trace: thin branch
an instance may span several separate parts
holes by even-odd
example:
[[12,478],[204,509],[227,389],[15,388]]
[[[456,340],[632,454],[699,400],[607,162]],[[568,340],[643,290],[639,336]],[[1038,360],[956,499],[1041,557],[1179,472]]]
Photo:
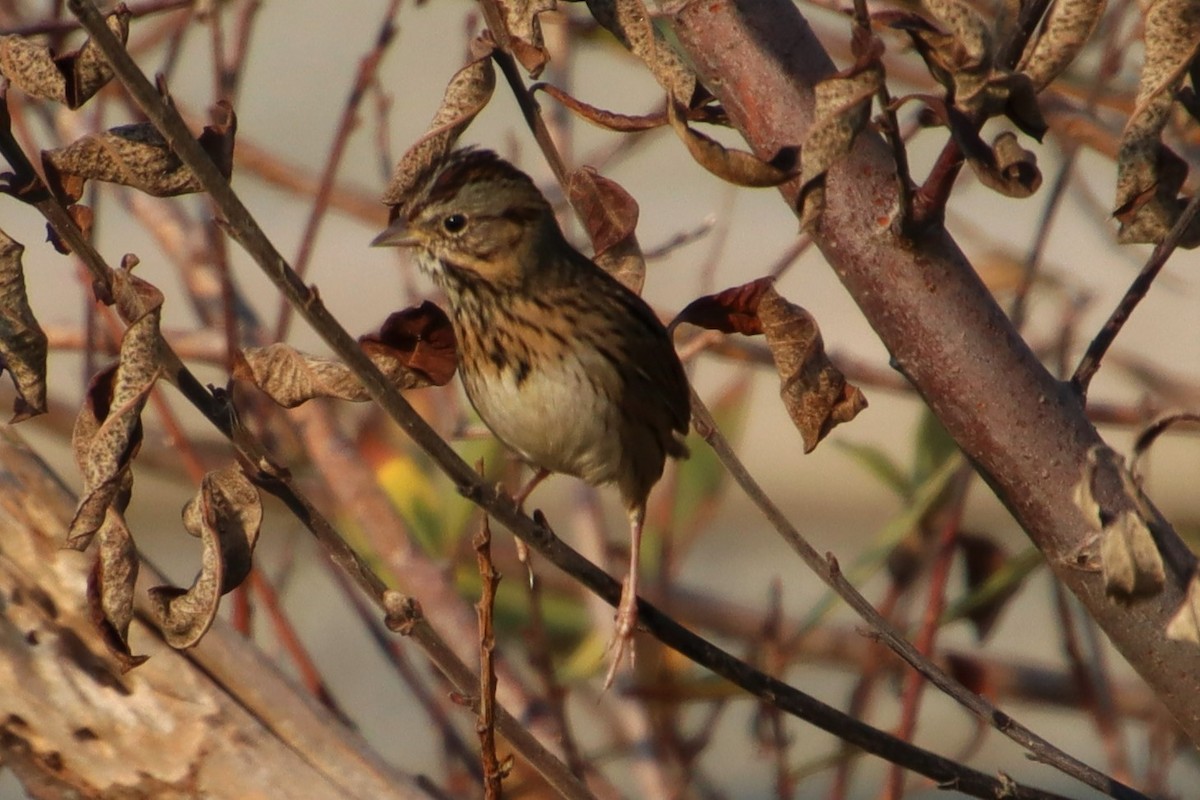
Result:
[[1099,368],[1101,361],[1134,310],[1148,292],[1154,281],[1200,212],[1200,193],[1197,193],[1190,201],[1167,235],[1154,249],[1149,258],[1103,326],[1092,341],[1077,366],[1070,382],[1072,387],[1085,399],[1092,379]]
[[1032,757],[1057,769],[1098,790],[1119,798],[1145,798],[1139,793],[1070,756],[966,688],[922,654],[846,580],[832,554],[822,558],[766,494],[741,462],[698,395],[692,390],[693,421],[696,429],[714,450],[734,479],[781,536],[811,569],[863,619],[871,625],[873,633],[918,672],[968,711],[1029,751]]
[[[379,66],[397,31],[395,17],[399,10],[400,0],[390,0],[379,27],[374,46],[361,60],[321,174],[310,212],[301,237],[301,241],[294,263],[295,272],[302,278],[306,275],[321,224],[327,215],[339,168],[351,135],[359,125],[358,112],[370,86],[375,82]],[[273,341],[281,342],[286,340],[292,316],[292,306],[281,297]]]
[[[479,624],[479,651],[480,655],[479,708],[476,729],[479,735],[485,800],[500,800],[503,796],[502,781],[504,771],[497,757],[495,738],[496,676],[493,661],[495,646],[494,613],[496,589],[500,581],[500,575],[493,565],[491,555],[491,534],[488,518],[484,515],[479,531],[472,540],[481,580],[481,596],[476,605]],[[479,472],[483,473],[481,461]]]
[[[856,138],[851,152],[828,173],[825,212],[811,232],[826,259],[902,371],[1042,553],[1057,576],[1082,601],[1110,639],[1159,696],[1189,736],[1200,742],[1200,700],[1187,676],[1200,673],[1200,650],[1163,636],[1171,615],[1180,605],[1197,560],[1168,523],[1156,514],[1156,538],[1166,566],[1166,586],[1155,602],[1124,606],[1106,597],[1100,575],[1078,570],[1070,560],[1091,533],[1087,520],[1070,499],[1089,449],[1104,442],[1087,419],[1079,396],[1052,376],[1015,330],[946,230],[930,228],[922,237],[907,238],[877,225],[871,210],[894,203],[894,165],[885,142],[868,131]],[[833,64],[795,5],[782,0],[714,4],[690,0],[668,19],[679,47],[757,155],[766,158],[804,135],[814,121],[813,87],[833,72]],[[1102,481],[1105,508],[1115,514],[1134,510],[1115,467],[1106,469]],[[795,210],[800,186],[795,180],[779,188],[788,207]]]
[[[582,582],[615,606],[620,596],[620,584],[558,540],[550,531],[519,512],[511,498],[480,480],[475,473],[414,411],[327,310],[316,292],[306,287],[266,237],[253,218],[170,104],[162,99],[111,32],[91,0],[68,0],[69,9],[81,20],[127,90],[187,166],[192,170],[224,215],[226,231],[239,242],[333,350],[356,374],[371,395],[409,436],[434,459],[462,493],[560,567],[577,575]],[[1003,788],[1015,797],[1053,797],[1050,793],[1018,786],[969,769],[927,751],[900,742],[748,666],[686,630],[645,601],[639,600],[639,618],[660,640],[760,697],[771,697],[784,710],[831,731],[870,752],[895,760],[937,781],[950,782],[960,791],[980,797],[992,796]],[[449,650],[429,626],[416,603],[374,584],[367,587],[387,609],[391,627],[415,638],[460,689],[478,680]],[[361,564],[339,536],[328,543],[337,558],[348,558],[346,566],[353,570]],[[574,778],[562,767],[564,786],[578,786]],[[316,514],[315,508],[293,508],[306,519]],[[68,216],[58,221],[66,227],[74,228]],[[1118,786],[1115,796],[1138,797],[1137,793],[1122,794]],[[506,714],[499,708],[497,719],[503,724]],[[541,745],[526,735],[530,748]],[[509,717],[518,734],[525,731]],[[1101,784],[1112,790],[1111,782]]]
[[552,171],[565,194],[568,186],[569,172],[554,143],[548,127],[542,117],[539,104],[525,85],[515,58],[511,54],[509,36],[502,13],[494,0],[481,0],[480,5],[484,18],[497,46],[493,53],[493,57],[508,82],[521,111]]

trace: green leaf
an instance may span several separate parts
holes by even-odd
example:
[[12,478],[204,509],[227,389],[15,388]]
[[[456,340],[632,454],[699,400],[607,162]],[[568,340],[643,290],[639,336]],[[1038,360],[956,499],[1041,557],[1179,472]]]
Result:
[[[947,460],[916,489],[908,506],[886,524],[875,537],[871,547],[857,557],[850,567],[843,570],[846,579],[854,585],[858,585],[873,575],[885,562],[891,552],[920,522],[938,502],[955,474],[965,461],[960,455]],[[840,598],[829,589],[801,624],[800,635],[814,628],[835,605]]]
[[939,624],[944,625],[966,618],[975,610],[991,602],[995,602],[1006,595],[1014,592],[1030,573],[1045,562],[1045,558],[1036,547],[1029,547],[1011,558],[974,591],[957,601],[944,611]]
[[918,485],[925,481],[927,477],[940,468],[951,458],[959,452],[957,444],[934,415],[927,407],[923,412],[917,428],[912,481],[913,485]]
[[838,440],[833,443],[902,499],[910,498],[914,488],[909,476],[904,469],[881,448],[873,445]]

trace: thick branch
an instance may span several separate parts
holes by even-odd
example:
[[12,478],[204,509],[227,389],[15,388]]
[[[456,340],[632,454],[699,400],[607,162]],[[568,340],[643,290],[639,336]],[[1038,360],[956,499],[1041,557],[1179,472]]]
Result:
[[[1089,449],[1104,442],[1087,419],[1079,397],[1044,369],[1000,309],[946,231],[933,229],[917,242],[903,240],[893,217],[898,201],[895,167],[885,143],[877,136],[863,135],[848,158],[829,173],[826,188],[826,210],[815,237],[822,252],[904,372],[998,496],[1046,556],[1057,576],[1084,604],[1125,657],[1158,694],[1193,741],[1200,742],[1200,696],[1194,692],[1194,676],[1200,673],[1200,650],[1165,638],[1162,630],[1182,599],[1183,588],[1197,561],[1164,521],[1157,539],[1167,564],[1167,584],[1161,595],[1126,608],[1106,597],[1100,575],[1071,566],[1092,532],[1071,498]],[[686,3],[674,16],[675,35],[703,79],[756,152],[768,160],[783,147],[800,144],[812,120],[814,84],[834,71],[831,61],[794,5],[786,0],[708,1]],[[1132,505],[1120,492],[1120,478],[1111,467],[1098,477],[1103,505],[1115,513]],[[795,209],[799,184],[794,181],[782,187],[784,198]]]

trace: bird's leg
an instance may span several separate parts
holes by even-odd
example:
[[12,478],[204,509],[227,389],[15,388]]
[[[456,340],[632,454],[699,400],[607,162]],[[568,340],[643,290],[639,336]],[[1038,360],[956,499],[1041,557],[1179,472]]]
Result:
[[612,653],[610,665],[604,683],[605,691],[611,686],[627,647],[631,666],[635,657],[633,634],[638,619],[637,598],[640,544],[645,516],[645,503],[641,502],[629,509],[630,537],[630,561],[628,575],[622,586],[622,591],[616,614],[616,627],[611,647]]
[[[551,474],[549,470],[542,468],[537,468],[525,485],[512,497],[519,511],[524,512],[523,504],[532,491]],[[530,588],[533,586],[534,576],[530,559],[530,552],[527,544],[519,538],[515,538],[516,549],[519,562],[526,567]]]

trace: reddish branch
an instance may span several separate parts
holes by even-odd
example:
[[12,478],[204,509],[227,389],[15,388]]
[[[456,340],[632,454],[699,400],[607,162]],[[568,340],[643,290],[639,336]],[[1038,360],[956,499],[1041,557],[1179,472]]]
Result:
[[[869,134],[860,137],[851,155],[828,174],[825,215],[814,233],[818,246],[904,373],[1037,546],[1061,581],[1077,596],[1128,661],[1154,689],[1192,740],[1200,742],[1200,697],[1194,690],[1194,676],[1200,673],[1200,652],[1192,645],[1167,640],[1163,633],[1197,561],[1164,520],[1154,520],[1166,565],[1168,582],[1160,597],[1127,608],[1107,598],[1100,575],[1074,568],[1072,559],[1088,541],[1092,529],[1070,498],[1089,448],[1103,443],[1076,393],[1047,372],[1004,315],[950,236],[940,228],[928,230],[916,241],[904,240],[890,222],[898,201],[895,166],[885,142]],[[835,69],[795,5],[783,0],[739,3],[718,0],[685,4],[672,17],[679,43],[756,153],[765,158],[802,141],[812,119],[814,85]],[[1132,507],[1113,468],[1101,477],[1103,503],[1115,513]],[[795,209],[800,186],[796,180],[780,188],[786,201]]]

